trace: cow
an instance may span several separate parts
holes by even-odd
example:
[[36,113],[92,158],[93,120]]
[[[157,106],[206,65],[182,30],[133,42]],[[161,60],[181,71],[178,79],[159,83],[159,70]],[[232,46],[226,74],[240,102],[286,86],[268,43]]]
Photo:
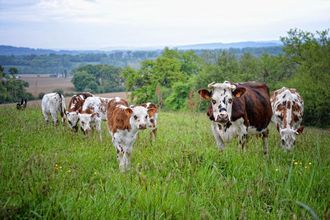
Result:
[[243,150],[244,149],[248,134],[262,134],[264,146],[264,153],[268,155],[268,125],[271,120],[272,112],[269,95],[269,90],[266,84],[254,82],[239,83],[235,84],[227,81],[223,83],[212,83],[207,86],[211,90],[201,89],[198,92],[203,99],[210,101],[210,103],[207,114],[212,122],[211,128],[217,144],[220,150],[224,150],[224,143],[230,141],[235,137],[239,136],[239,144]]
[[152,108],[148,109],[142,106],[129,107],[127,101],[123,99],[113,99],[108,103],[107,114],[107,123],[110,134],[112,138],[112,142],[116,150],[118,163],[119,163],[119,168],[121,172],[125,172],[129,169],[132,150],[132,147],[136,139],[138,131],[146,129],[148,125],[149,121],[149,116],[152,112],[155,113],[156,109]]
[[21,101],[16,104],[17,111],[18,110],[24,110],[26,108],[27,104],[27,99],[23,99],[22,97]]
[[48,116],[50,113],[53,119],[55,127],[56,126],[58,125],[57,112],[60,112],[61,118],[62,116],[62,122],[64,126],[65,124],[65,118],[66,120],[65,111],[66,108],[64,96],[61,93],[57,92],[52,92],[54,93],[48,93],[43,96],[41,103],[42,112],[44,116],[46,122],[48,123],[49,119],[48,120]]
[[272,92],[270,100],[272,106],[273,116],[272,120],[280,134],[281,140],[281,144],[284,149],[289,150],[293,149],[297,135],[302,133],[305,127],[301,125],[303,118],[304,106],[304,102],[302,98],[296,89],[283,87],[283,88],[277,90]]
[[[102,120],[106,120],[107,119],[106,115],[107,105],[110,100],[112,100],[112,98],[103,98],[94,96],[92,97],[88,97],[84,102],[81,110],[78,114],[80,126],[82,131],[86,134],[87,134],[94,128],[98,131],[100,140],[102,141],[101,128],[101,124]],[[117,97],[113,99],[121,99]]]
[[[151,130],[150,135],[151,139],[154,140],[156,139],[157,128],[158,110],[157,105],[150,102],[149,102],[139,105],[149,109],[155,109],[152,111],[148,112],[149,116],[148,129],[150,129]],[[131,108],[136,106],[134,105],[130,105]]]
[[66,115],[69,126],[71,129],[77,132],[78,128],[78,122],[79,120],[78,113],[82,111],[82,109],[84,102],[88,97],[92,97],[94,95],[88,92],[84,92],[72,96],[69,103],[68,110],[66,111]]

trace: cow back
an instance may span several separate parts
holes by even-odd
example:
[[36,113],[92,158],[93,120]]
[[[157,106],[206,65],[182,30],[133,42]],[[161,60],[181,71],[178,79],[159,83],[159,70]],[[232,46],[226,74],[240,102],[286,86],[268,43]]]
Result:
[[109,101],[107,109],[107,117],[108,127],[111,132],[114,133],[119,129],[120,130],[130,130],[131,128],[130,122],[130,118],[125,111],[124,107],[128,107],[128,102],[124,99],[123,99],[116,98]]

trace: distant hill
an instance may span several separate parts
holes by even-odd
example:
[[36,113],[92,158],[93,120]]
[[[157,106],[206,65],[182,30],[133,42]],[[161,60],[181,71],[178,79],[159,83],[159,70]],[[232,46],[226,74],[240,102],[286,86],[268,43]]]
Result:
[[41,49],[37,48],[37,49],[25,47],[19,47],[3,45],[0,45],[0,55],[4,55],[8,56],[13,55],[43,55],[56,54],[61,55],[65,54],[72,55],[86,54],[91,53],[100,53],[103,51],[91,50],[59,50],[45,49]]
[[[158,51],[163,49],[163,47],[145,48],[108,48],[100,50],[63,50],[41,49],[37,49],[25,47],[19,47],[3,45],[0,45],[0,55],[10,56],[13,55],[45,55],[54,54],[61,55],[65,54],[69,55],[90,54],[106,53],[106,54],[119,52],[130,51]],[[177,46],[170,48],[175,48],[181,50],[206,50],[227,49],[233,49],[254,48],[258,48],[275,47],[282,46],[282,43],[279,41],[246,41],[244,42],[222,43],[213,43],[197,44]]]
[[197,44],[180,46],[176,47],[177,49],[182,50],[206,50],[225,49],[234,49],[253,48],[276,47],[281,46],[283,46],[282,45],[281,41],[247,41],[243,42],[223,43],[213,43]]

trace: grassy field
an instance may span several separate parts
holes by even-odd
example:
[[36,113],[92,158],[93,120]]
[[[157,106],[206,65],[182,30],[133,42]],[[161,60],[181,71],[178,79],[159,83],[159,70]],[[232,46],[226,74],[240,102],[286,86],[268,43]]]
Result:
[[148,132],[142,132],[133,148],[132,164],[130,172],[119,173],[114,149],[104,123],[103,144],[98,141],[97,134],[85,138],[81,133],[73,134],[65,127],[60,126],[56,128],[45,124],[39,108],[31,107],[23,111],[19,111],[9,106],[0,108],[0,219],[10,218],[105,219],[317,219],[330,219],[330,131],[306,128],[293,152],[286,153],[278,146],[279,138],[272,125],[270,136],[270,153],[267,158],[262,152],[262,140],[253,137],[249,139],[248,148],[244,153],[237,147],[236,140],[226,146],[226,150],[219,153],[210,130],[210,123],[205,115],[200,113],[173,113],[161,112],[159,116],[159,130],[156,142],[151,143]]

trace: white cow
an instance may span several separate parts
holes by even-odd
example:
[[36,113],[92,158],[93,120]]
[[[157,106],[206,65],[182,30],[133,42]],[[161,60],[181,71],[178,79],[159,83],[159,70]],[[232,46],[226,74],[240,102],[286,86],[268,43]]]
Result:
[[43,114],[46,122],[48,123],[49,119],[48,116],[50,113],[53,119],[55,127],[56,126],[58,125],[57,112],[60,112],[62,119],[62,121],[63,125],[64,125],[66,117],[65,116],[65,108],[66,110],[65,100],[63,95],[57,92],[52,92],[54,93],[48,93],[43,96],[41,105],[42,111]]

